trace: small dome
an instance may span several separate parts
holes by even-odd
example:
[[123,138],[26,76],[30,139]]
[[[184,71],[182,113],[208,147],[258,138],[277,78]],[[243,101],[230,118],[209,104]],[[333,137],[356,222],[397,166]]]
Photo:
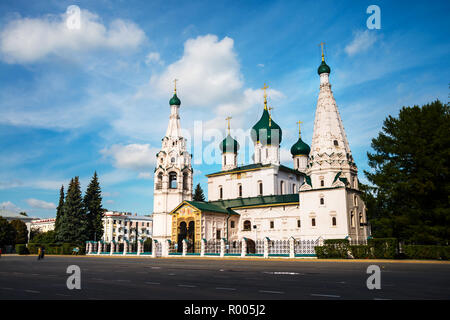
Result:
[[291,154],[294,156],[300,155],[304,155],[308,156],[310,152],[310,148],[305,142],[304,143],[300,137],[297,142],[291,147]]
[[177,97],[176,92],[171,99],[170,98],[169,105],[178,105],[178,107],[181,103],[180,99]]
[[[282,139],[282,131],[278,124],[272,119],[270,119],[269,113],[267,109],[264,109],[262,116],[258,122],[252,127],[251,133],[251,137],[254,142],[259,142],[263,144],[271,145],[273,141],[276,144],[280,144]],[[278,134],[278,139],[276,139],[277,137]],[[274,141],[271,140],[274,139]]]
[[318,73],[319,75],[323,73],[327,73],[329,74],[331,70],[330,71],[330,67],[324,62],[326,61],[322,61],[322,62],[318,69]]
[[239,149],[239,143],[228,134],[226,138],[221,142],[219,146],[220,150],[224,153],[229,152],[237,153],[237,152]]

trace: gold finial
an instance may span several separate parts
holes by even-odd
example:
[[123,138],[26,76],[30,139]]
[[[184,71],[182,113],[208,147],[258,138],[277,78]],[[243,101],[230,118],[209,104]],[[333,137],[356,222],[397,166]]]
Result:
[[301,123],[304,123],[302,121],[298,121],[297,123],[299,127],[299,138],[301,138]]
[[322,56],[322,61],[324,61],[324,47],[325,43],[323,42],[322,41],[319,45],[321,46]]
[[233,118],[229,116],[224,120],[228,121],[228,134],[230,134],[230,120]]
[[177,79],[172,80],[174,81],[174,92],[176,95],[176,82],[179,80]]
[[267,110],[267,96],[266,89],[267,89],[270,87],[265,84],[267,83],[264,83],[264,85],[262,89],[264,90],[264,109]]

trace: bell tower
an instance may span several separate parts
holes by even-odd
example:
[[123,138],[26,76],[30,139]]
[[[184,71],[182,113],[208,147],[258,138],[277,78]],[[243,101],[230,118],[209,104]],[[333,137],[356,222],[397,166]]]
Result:
[[168,213],[184,200],[192,200],[193,180],[193,172],[191,164],[191,155],[186,149],[186,140],[181,134],[179,110],[181,102],[176,93],[176,78],[175,83],[174,96],[169,100],[170,110],[170,114],[169,121],[166,133],[162,140],[162,149],[156,154],[157,160],[154,176],[154,199],[153,222],[153,238],[159,241],[171,238],[171,217]]

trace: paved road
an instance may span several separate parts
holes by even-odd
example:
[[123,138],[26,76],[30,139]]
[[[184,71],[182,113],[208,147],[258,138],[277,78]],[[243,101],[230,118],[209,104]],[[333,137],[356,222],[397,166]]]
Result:
[[[253,299],[257,300],[274,299],[430,299],[450,299],[450,264],[398,263],[374,263],[381,267],[381,290],[367,290],[366,281],[369,276],[366,272],[369,263],[365,262],[280,261],[198,260],[194,259],[175,259],[78,257],[48,256],[40,262],[33,256],[3,256],[0,260],[0,299],[227,299]],[[67,277],[66,270],[69,265],[78,265],[81,269],[81,290],[68,290],[66,286]]]

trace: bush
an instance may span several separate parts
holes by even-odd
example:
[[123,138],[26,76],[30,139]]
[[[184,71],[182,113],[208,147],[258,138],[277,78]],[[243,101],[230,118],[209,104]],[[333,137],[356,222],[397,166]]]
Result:
[[367,259],[372,258],[371,248],[369,246],[365,245],[353,245],[349,247],[352,254],[352,256],[356,259]]
[[450,256],[450,246],[424,245],[405,245],[404,250],[406,257],[410,259],[430,259],[445,260],[449,260]]
[[324,241],[324,245],[322,246],[315,247],[317,257],[321,259],[333,258],[337,258],[344,259],[348,257],[349,247],[349,241],[346,239],[328,239]]
[[80,248],[79,255],[85,254],[85,247],[79,244],[69,243],[29,243],[28,245],[28,249],[31,254],[37,254],[39,247],[43,247],[45,251],[45,254],[59,255],[66,254],[64,255],[72,254],[72,252],[73,248],[78,247]]
[[20,255],[30,254],[29,253],[28,249],[25,244],[16,244],[15,247],[15,252]]
[[398,242],[396,238],[373,238],[368,240],[368,246],[370,247],[373,258],[382,259],[392,259],[397,257],[398,251]]

